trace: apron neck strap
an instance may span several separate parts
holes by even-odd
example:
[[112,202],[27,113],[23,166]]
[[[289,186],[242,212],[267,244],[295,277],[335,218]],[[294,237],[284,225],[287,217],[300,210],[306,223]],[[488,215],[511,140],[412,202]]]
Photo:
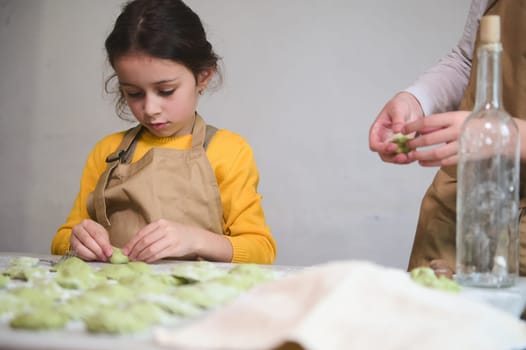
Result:
[[106,158],[106,162],[109,165],[118,162],[123,163],[127,163],[129,162],[137,141],[142,130],[142,125],[140,124],[135,127],[128,130],[125,134],[119,146],[116,151],[112,153]]

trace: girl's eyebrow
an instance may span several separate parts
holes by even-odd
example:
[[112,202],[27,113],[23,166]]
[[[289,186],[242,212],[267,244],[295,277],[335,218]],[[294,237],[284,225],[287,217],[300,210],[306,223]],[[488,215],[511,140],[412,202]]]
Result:
[[[179,78],[175,78],[173,79],[168,79],[155,82],[153,82],[153,85],[159,85],[169,83],[173,83],[177,81],[178,79]],[[124,82],[119,81],[119,85],[124,86],[130,86],[134,87],[135,85],[130,83]]]

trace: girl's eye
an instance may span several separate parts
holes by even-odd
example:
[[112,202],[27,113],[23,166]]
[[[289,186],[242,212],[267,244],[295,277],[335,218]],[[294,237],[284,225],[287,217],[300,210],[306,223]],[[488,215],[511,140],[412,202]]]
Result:
[[171,89],[167,90],[160,90],[159,93],[160,96],[169,96],[173,94],[175,90],[176,89]]
[[125,93],[128,98],[133,98],[131,99],[139,98],[144,94],[141,92],[127,92]]

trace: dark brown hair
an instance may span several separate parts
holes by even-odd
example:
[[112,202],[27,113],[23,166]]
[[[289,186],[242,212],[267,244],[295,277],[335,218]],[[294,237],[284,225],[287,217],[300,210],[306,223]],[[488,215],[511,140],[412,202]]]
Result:
[[[217,70],[219,57],[215,54],[211,45],[207,39],[206,34],[199,16],[182,1],[178,0],[134,0],[125,4],[115,23],[114,28],[105,41],[105,47],[110,65],[114,68],[114,64],[117,59],[129,53],[142,53],[156,58],[172,60],[185,66],[192,72],[197,81],[198,75],[203,71],[209,69]],[[124,96],[120,93],[116,107],[118,116],[124,119],[126,107]],[[109,83],[115,77],[115,73],[106,82],[106,91],[110,92]]]

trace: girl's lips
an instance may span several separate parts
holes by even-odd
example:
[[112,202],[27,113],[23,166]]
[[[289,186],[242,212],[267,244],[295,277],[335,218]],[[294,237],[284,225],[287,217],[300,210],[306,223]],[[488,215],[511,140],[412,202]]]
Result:
[[166,126],[167,128],[168,123],[156,123],[154,124],[150,124],[150,127],[154,130],[161,130],[165,128]]

